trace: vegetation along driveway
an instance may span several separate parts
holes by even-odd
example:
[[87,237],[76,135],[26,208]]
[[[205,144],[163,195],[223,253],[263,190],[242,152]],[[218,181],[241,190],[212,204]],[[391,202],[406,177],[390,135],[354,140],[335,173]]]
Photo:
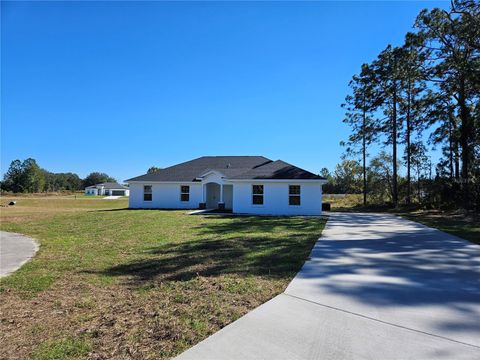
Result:
[[306,359],[339,359],[352,358],[387,359],[397,358],[434,359],[480,359],[480,247],[476,245],[440,231],[391,215],[382,214],[334,213],[330,218],[321,238],[314,247],[310,258],[284,292],[181,355],[179,359],[210,359],[214,358],[245,359],[263,358]]

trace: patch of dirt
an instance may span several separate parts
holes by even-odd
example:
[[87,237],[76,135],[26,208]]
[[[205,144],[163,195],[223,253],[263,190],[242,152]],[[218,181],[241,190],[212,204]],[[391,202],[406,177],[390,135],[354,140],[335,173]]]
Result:
[[153,283],[147,288],[137,289],[122,285],[97,286],[78,279],[64,279],[32,299],[23,299],[14,291],[6,291],[0,294],[1,309],[0,318],[0,359],[27,358],[42,343],[67,337],[85,337],[92,346],[88,359],[154,359],[171,357],[205,338],[275,295],[282,290],[283,284],[274,284],[270,281],[257,280],[258,291],[247,294],[235,293],[231,291],[232,278],[216,277],[198,277],[186,282]]

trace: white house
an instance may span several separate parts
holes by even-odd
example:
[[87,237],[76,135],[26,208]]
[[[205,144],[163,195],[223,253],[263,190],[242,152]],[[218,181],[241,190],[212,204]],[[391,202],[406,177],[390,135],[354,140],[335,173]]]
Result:
[[320,215],[322,211],[322,185],[327,182],[324,178],[280,160],[274,161],[261,156],[206,156],[165,168],[154,173],[143,175],[127,180],[130,189],[129,208],[195,209],[193,208],[230,210],[234,213],[247,214],[286,215]]
[[85,195],[111,196],[129,196],[129,188],[120,184],[111,182],[105,182],[107,183],[102,183],[90,186],[85,188]]

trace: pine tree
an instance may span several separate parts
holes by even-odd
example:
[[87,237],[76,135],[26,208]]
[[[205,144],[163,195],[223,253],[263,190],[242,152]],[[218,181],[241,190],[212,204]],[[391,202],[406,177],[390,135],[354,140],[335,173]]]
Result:
[[405,156],[407,171],[407,189],[406,202],[408,206],[411,202],[411,147],[412,139],[416,132],[418,134],[423,130],[425,107],[425,97],[426,85],[423,64],[425,60],[425,53],[419,50],[422,43],[422,38],[412,33],[408,33],[403,47],[399,49],[398,56],[401,58],[399,62],[400,66],[399,72],[400,76],[399,107],[399,122],[404,123],[403,132],[403,141],[405,144]]
[[471,184],[471,174],[475,173],[474,164],[476,123],[474,118],[475,110],[480,100],[480,50],[478,46],[480,34],[480,4],[470,1],[454,1],[450,12],[441,9],[423,10],[416,19],[416,26],[420,34],[425,40],[424,50],[429,56],[426,62],[429,73],[429,80],[435,85],[438,92],[449,95],[455,107],[453,115],[458,117],[459,143],[461,150],[461,176],[463,185],[464,205],[468,206],[472,200],[469,195]]
[[394,207],[398,206],[398,171],[397,151],[398,135],[401,124],[398,117],[398,110],[401,92],[401,63],[403,54],[400,48],[395,48],[390,45],[382,51],[378,57],[373,63],[376,81],[375,103],[379,105],[386,117],[387,118],[377,120],[376,128],[383,132],[386,137],[386,144],[392,146],[392,152],[391,156],[392,162],[392,202]]
[[355,75],[349,83],[352,93],[345,98],[346,103],[341,105],[347,110],[343,122],[350,126],[352,132],[348,139],[348,143],[341,144],[347,146],[346,150],[347,154],[356,154],[361,151],[362,161],[362,170],[363,184],[362,188],[363,196],[363,205],[367,205],[367,169],[366,162],[368,146],[375,140],[376,136],[374,129],[373,112],[377,106],[376,102],[374,85],[373,72],[367,64],[364,64],[359,75]]

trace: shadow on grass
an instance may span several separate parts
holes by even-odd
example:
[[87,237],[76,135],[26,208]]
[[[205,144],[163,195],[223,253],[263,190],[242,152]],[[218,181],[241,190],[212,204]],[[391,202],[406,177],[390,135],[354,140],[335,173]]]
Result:
[[168,243],[147,250],[143,259],[111,267],[100,273],[109,276],[130,276],[133,282],[140,284],[151,281],[171,281],[180,280],[184,281],[200,275],[206,277],[227,274],[235,274],[243,276],[253,275],[279,279],[289,277],[300,269],[320,234],[325,222],[325,218],[279,218],[222,216],[221,220],[205,217],[204,223],[196,229],[200,239],[196,239],[179,243]]

